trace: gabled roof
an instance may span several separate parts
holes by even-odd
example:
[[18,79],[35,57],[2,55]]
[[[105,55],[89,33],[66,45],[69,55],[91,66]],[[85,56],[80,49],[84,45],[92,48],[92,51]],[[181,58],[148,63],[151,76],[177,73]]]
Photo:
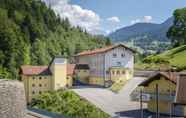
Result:
[[155,80],[159,80],[161,76],[162,77],[163,77],[168,80],[175,84],[177,84],[178,74],[174,72],[159,72],[155,73],[155,74],[151,76],[140,84],[139,86],[148,86],[151,82]]
[[67,75],[73,75],[74,74],[75,66],[77,65],[73,64],[67,64]]
[[19,72],[23,75],[51,75],[50,68],[49,70],[48,66],[38,66],[24,65],[26,66],[21,66],[21,71]]
[[76,64],[75,70],[76,69],[82,69],[89,70],[90,69],[88,64]]
[[76,55],[74,56],[78,56],[91,55],[101,53],[103,53],[111,50],[115,48],[120,47],[120,46],[128,49],[132,52],[134,53],[135,51],[132,49],[122,44],[117,44],[119,45],[113,45],[102,48],[98,48],[94,50],[84,51],[80,53],[79,53]]

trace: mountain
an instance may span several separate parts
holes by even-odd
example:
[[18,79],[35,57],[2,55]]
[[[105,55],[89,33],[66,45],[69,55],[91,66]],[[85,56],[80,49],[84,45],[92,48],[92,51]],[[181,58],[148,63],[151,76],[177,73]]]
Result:
[[70,25],[68,19],[60,19],[54,12],[51,8],[46,6],[45,3],[40,0],[0,0],[0,78],[8,78],[17,79],[18,77],[19,69],[20,65],[45,65],[49,63],[53,57],[58,55],[63,56],[67,58],[81,51],[86,50],[93,49],[99,47],[103,47],[110,42],[104,37],[91,35],[84,31],[79,27],[74,27]]
[[166,33],[170,27],[171,25],[172,27],[174,18],[172,17],[171,17],[164,22],[160,24],[150,23],[138,23],[131,26],[126,27],[119,29],[114,32],[110,34],[109,35],[113,42],[121,42],[128,43],[128,45],[132,45],[132,46],[146,50],[151,50],[156,52],[158,51],[162,51],[165,49],[159,49],[161,50],[155,49],[153,48],[157,48],[153,46],[155,42],[155,44],[160,45],[163,43],[168,45],[170,41],[168,39],[166,36]]

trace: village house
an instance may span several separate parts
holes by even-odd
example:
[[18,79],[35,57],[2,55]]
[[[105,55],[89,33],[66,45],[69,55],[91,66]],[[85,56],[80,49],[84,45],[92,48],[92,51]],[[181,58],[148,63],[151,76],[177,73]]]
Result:
[[41,94],[43,92],[53,90],[58,90],[58,89],[72,86],[73,80],[73,76],[74,72],[75,64],[67,64],[67,60],[64,58],[59,57],[55,57],[48,66],[33,66],[29,65],[21,66],[20,72],[21,78],[21,79],[23,82],[25,87],[26,97],[27,102],[30,103],[34,96]]
[[89,51],[85,51],[78,54],[74,56],[75,62],[77,64],[84,64],[89,66],[89,72],[90,74],[86,81],[84,79],[80,78],[80,81],[88,83],[88,84],[99,85],[105,86],[107,82],[112,81],[114,81],[120,79],[128,79],[132,78],[133,74],[134,62],[134,53],[135,51],[122,44],[117,44],[119,45],[114,45]]
[[[143,99],[141,100],[145,103],[147,103],[147,110],[151,112],[157,112],[157,108],[160,114],[170,114],[180,116],[186,116],[186,92],[186,87],[185,89],[186,83],[186,73],[167,72],[158,72],[151,76],[146,80],[141,83],[138,88],[139,89],[137,90],[142,89],[142,93]],[[158,87],[158,91],[157,93],[157,89]],[[138,96],[138,100],[139,102],[139,98]],[[157,101],[158,101],[158,105],[157,105]],[[158,99],[157,98],[158,95]]]

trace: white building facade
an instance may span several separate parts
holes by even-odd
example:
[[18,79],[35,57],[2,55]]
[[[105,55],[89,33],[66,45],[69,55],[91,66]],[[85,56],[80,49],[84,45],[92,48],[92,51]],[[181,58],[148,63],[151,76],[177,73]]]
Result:
[[95,84],[104,85],[106,81],[113,80],[117,80],[117,78],[130,79],[129,77],[129,73],[131,78],[133,74],[134,62],[134,51],[126,46],[122,44],[118,44],[118,45],[111,46],[103,48],[97,49],[91,51],[87,51],[80,53],[75,56],[75,63],[78,64],[88,64],[90,68],[90,75],[89,79],[90,84]]

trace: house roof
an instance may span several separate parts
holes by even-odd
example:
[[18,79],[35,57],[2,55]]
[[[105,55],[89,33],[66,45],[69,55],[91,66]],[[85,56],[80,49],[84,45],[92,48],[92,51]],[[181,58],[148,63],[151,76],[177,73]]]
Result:
[[155,74],[151,76],[140,84],[139,86],[148,86],[149,84],[150,83],[155,80],[159,80],[161,76],[162,77],[163,75],[164,78],[170,81],[175,84],[177,84],[177,82],[178,74],[175,72],[159,72],[155,73]]
[[182,75],[180,75],[180,79],[179,77],[177,87],[176,99],[176,103],[179,104],[185,104],[186,106],[186,74]]
[[74,56],[78,56],[91,55],[101,53],[103,53],[111,50],[115,48],[120,47],[120,46],[128,49],[134,53],[135,51],[132,49],[122,44],[117,44],[119,45],[113,45],[102,48],[98,48],[94,50],[90,50],[81,52]]
[[38,66],[24,65],[26,66],[21,66],[21,74],[26,75],[51,75],[51,74],[50,70],[48,66]]
[[73,75],[74,74],[75,66],[77,65],[73,64],[67,64],[67,75]]
[[75,69],[85,69],[86,70],[90,69],[88,64],[76,64]]

